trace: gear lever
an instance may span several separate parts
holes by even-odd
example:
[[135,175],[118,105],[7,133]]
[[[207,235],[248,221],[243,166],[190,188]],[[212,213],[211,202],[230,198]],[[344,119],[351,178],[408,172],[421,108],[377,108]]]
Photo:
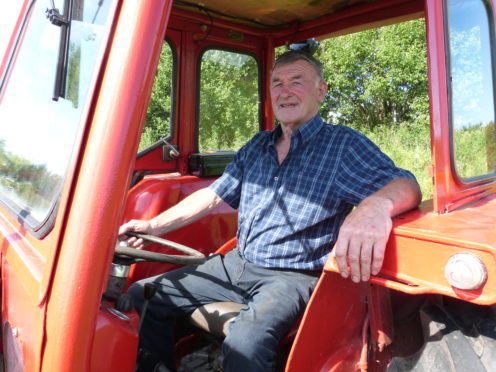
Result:
[[146,283],[144,287],[144,299],[145,299],[140,318],[138,333],[140,333],[143,321],[145,317],[149,301],[155,294],[157,290],[157,285],[154,283]]

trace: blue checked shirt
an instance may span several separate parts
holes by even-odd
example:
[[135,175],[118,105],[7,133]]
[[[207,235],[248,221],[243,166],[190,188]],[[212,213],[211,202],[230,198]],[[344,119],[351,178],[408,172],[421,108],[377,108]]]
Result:
[[249,261],[265,267],[304,270],[317,270],[322,268],[338,234],[339,228],[347,214],[362,200],[395,178],[415,178],[410,172],[396,167],[390,158],[381,152],[379,148],[359,132],[344,126],[325,124],[319,114],[292,134],[290,150],[283,163],[279,166],[275,146],[276,140],[281,134],[281,128],[256,134],[248,143],[239,150],[220,178],[209,187],[232,207],[238,209],[238,247],[241,254]]

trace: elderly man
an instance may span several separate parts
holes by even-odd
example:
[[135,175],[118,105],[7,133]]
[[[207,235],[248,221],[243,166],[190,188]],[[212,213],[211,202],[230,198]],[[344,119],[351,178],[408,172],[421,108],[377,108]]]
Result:
[[[246,304],[230,326],[223,347],[225,371],[269,371],[274,368],[278,343],[303,311],[330,251],[333,246],[341,274],[355,282],[366,281],[381,268],[386,244],[392,225],[391,217],[418,205],[421,198],[419,187],[412,174],[399,168],[370,141],[358,132],[340,125],[332,126],[324,123],[318,112],[320,102],[324,99],[328,87],[322,76],[322,64],[304,52],[290,51],[278,58],[273,67],[270,86],[272,106],[280,125],[275,130],[257,133],[237,154],[222,176],[209,187],[196,192],[172,208],[148,221],[133,220],[121,226],[119,233],[122,237],[129,231],[161,235],[186,225],[204,216],[223,201],[238,209],[237,247],[224,257],[217,255],[209,257],[206,263],[197,267],[186,267],[136,283],[130,289],[139,311],[143,303],[143,284],[148,281],[156,282],[158,289],[148,308],[141,335],[141,346],[152,353],[170,369],[174,370],[172,321],[176,317],[187,315],[199,306],[213,302],[231,301]],[[130,238],[127,242],[138,249],[143,245],[142,239]]]

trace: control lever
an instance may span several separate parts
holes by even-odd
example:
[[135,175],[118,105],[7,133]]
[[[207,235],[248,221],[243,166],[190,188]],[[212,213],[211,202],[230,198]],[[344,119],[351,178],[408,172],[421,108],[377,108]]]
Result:
[[144,299],[145,299],[141,314],[140,319],[138,330],[138,334],[140,334],[141,329],[143,321],[146,315],[146,311],[148,306],[149,301],[155,294],[157,290],[157,287],[155,283],[146,283],[144,287]]
[[162,157],[164,161],[170,161],[175,160],[180,157],[180,153],[177,148],[166,140],[163,136],[160,140],[163,142],[164,146],[162,147],[163,151]]

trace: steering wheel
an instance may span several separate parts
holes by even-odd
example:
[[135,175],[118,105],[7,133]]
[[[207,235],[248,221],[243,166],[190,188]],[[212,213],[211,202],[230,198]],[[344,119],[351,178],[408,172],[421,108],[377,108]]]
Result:
[[178,265],[198,265],[204,263],[206,259],[204,254],[192,248],[164,239],[155,236],[133,232],[127,232],[126,235],[136,237],[171,248],[186,254],[187,255],[176,255],[160,253],[137,249],[121,245],[122,242],[117,242],[115,250],[115,255],[123,258],[130,259],[131,263],[144,262],[151,262],[170,263]]

